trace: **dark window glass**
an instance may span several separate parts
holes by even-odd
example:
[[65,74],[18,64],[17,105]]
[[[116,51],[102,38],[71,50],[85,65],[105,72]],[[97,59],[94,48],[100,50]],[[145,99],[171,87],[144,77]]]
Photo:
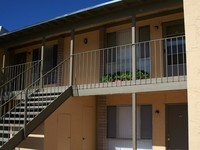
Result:
[[141,105],[141,139],[152,139],[152,106],[150,105]]
[[116,118],[116,106],[110,106],[108,107],[107,108],[107,138],[115,138],[116,136],[116,123],[117,125]]
[[139,30],[139,42],[143,42],[139,44],[140,58],[145,58],[150,57],[149,42],[148,42],[150,39],[150,26],[142,26],[144,27],[140,27]]

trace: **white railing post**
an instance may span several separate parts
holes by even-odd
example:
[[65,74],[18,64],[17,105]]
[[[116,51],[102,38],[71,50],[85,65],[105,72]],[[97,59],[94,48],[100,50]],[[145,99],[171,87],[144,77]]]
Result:
[[70,65],[69,80],[69,86],[72,86],[73,82],[73,62],[74,48],[74,30],[71,31],[70,47]]
[[135,17],[132,17],[132,80],[135,81],[136,81],[136,47],[135,42],[136,44],[136,37],[135,35],[136,31],[135,33],[136,28],[136,24],[135,21],[136,23]]
[[137,122],[136,115],[137,110],[135,109],[137,108],[136,105],[137,107],[136,102],[136,93],[132,93],[132,145],[133,143],[132,147],[133,145],[133,150],[137,150],[137,133],[136,135],[137,131],[136,126]]
[[44,60],[44,56],[45,42],[45,38],[42,39],[41,53],[41,60],[40,73],[40,88],[44,87],[43,86],[43,82],[42,78],[43,74],[43,68]]

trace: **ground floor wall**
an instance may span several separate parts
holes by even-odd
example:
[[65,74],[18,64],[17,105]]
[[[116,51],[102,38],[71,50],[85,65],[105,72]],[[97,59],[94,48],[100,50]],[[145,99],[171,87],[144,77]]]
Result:
[[[138,93],[136,95],[136,101],[137,105],[152,105],[152,149],[155,150],[165,150],[166,148],[166,141],[165,143],[166,137],[165,133],[166,127],[166,106],[170,104],[178,104],[187,103],[187,91],[185,90],[180,90],[178,91],[172,91],[158,92]],[[119,106],[132,105],[132,94],[127,94],[121,95],[123,94],[120,95],[110,95],[106,97],[107,99],[107,105],[110,106],[114,106],[112,105]]]
[[47,150],[63,150],[67,149],[72,150],[95,150],[96,148],[96,102],[95,97],[74,97],[69,99],[58,109],[48,118],[46,119],[44,127],[45,138],[44,143],[44,149]]
[[[32,149],[43,150],[109,150],[113,150],[113,146],[117,143],[119,147],[122,145],[126,146],[131,147],[132,142],[130,133],[130,140],[124,140],[112,138],[108,138],[107,125],[108,110],[107,109],[109,106],[132,107],[132,94],[116,94],[114,95],[97,96],[77,97],[73,97],[67,100],[49,117],[45,121],[42,125],[31,134],[30,134],[28,138],[19,145],[17,150]],[[187,90],[178,90],[176,91],[153,92],[143,93],[136,93],[136,100],[137,106],[141,105],[148,105],[152,106],[152,139],[146,140],[142,140],[138,139],[137,142],[138,145],[145,145],[152,148],[154,150],[166,150],[166,106],[173,104],[187,104]],[[127,127],[120,133],[123,137],[123,133],[128,134],[126,130],[131,125],[124,125]],[[133,113],[129,110],[124,112],[125,113]],[[124,109],[121,109],[122,113]]]

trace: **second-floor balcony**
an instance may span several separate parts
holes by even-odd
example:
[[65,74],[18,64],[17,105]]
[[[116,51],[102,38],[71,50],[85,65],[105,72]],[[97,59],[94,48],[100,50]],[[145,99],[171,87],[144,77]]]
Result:
[[[37,86],[41,85],[48,87],[69,85],[70,79],[70,59],[73,59],[72,78],[72,84],[78,90],[103,88],[110,87],[119,87],[157,84],[168,83],[186,82],[186,60],[185,39],[185,35],[181,36],[177,36],[135,43],[136,44],[129,44],[88,51],[74,54],[59,64],[51,70],[44,73],[41,61],[31,62],[33,63],[21,64],[4,68],[4,73],[9,79],[5,85],[7,89],[14,91],[22,90],[23,89],[37,81]],[[41,79],[40,77],[45,74],[47,74]]]

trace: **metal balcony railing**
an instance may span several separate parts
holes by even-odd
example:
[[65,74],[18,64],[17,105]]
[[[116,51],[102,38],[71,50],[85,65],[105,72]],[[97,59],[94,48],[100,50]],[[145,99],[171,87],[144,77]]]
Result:
[[91,51],[74,54],[74,84],[78,85],[78,89],[89,88],[94,88],[114,86],[133,85],[173,82],[186,81],[186,62],[185,39],[185,35],[179,36],[159,39],[155,40],[140,42],[134,44],[130,44],[112,47]]
[[34,68],[33,73],[34,74],[28,74],[34,77],[31,77],[31,79],[37,78],[35,77],[38,76],[40,69],[39,71],[41,60],[37,60],[39,61],[35,61],[19,64],[15,65],[7,66],[1,69],[4,70],[4,74],[6,75],[6,80],[8,81],[12,79],[26,71],[28,69],[32,67],[32,66],[36,66],[37,64],[38,68]]

